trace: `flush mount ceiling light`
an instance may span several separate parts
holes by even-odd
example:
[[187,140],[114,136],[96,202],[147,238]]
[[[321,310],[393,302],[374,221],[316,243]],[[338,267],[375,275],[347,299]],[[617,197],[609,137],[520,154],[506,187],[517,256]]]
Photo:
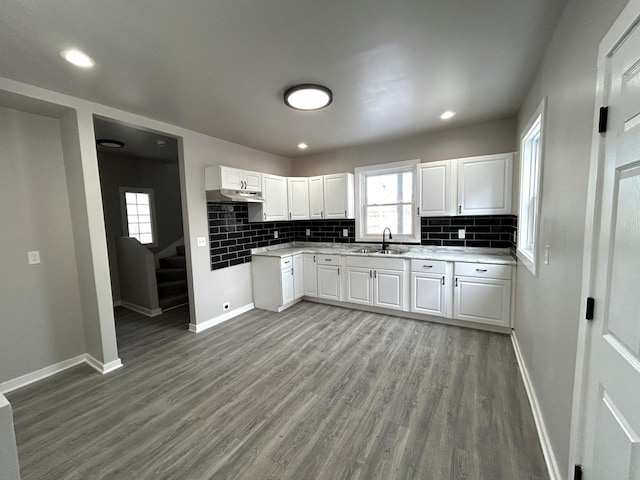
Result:
[[122,142],[117,140],[109,139],[100,139],[96,140],[97,145],[107,148],[123,148],[125,144]]
[[298,148],[303,150],[308,148],[308,145],[305,143],[303,142],[298,144]]
[[284,101],[287,106],[294,109],[308,111],[319,110],[329,105],[332,101],[332,93],[330,89],[321,85],[313,84],[301,84],[288,88],[284,93]]
[[447,120],[453,118],[456,114],[456,112],[450,111],[446,111],[440,115],[440,118],[444,120]]
[[161,147],[165,147],[167,144],[168,143],[164,140],[160,139],[156,141],[157,146]]
[[84,53],[78,50],[74,49],[70,49],[61,52],[61,56],[66,60],[71,63],[77,66],[84,68],[89,68],[94,66],[95,64],[94,60]]

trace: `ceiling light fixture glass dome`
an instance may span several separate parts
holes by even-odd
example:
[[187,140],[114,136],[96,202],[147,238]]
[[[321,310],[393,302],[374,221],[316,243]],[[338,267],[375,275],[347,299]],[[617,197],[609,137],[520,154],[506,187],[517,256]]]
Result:
[[313,84],[301,84],[288,88],[284,93],[284,103],[291,108],[299,110],[308,111],[319,110],[331,104],[333,98],[331,90],[321,85]]

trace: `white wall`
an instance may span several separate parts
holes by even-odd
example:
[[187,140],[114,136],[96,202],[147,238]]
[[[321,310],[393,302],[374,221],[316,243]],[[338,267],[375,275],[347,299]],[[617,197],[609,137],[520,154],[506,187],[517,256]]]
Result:
[[355,167],[400,161],[418,159],[424,162],[515,151],[517,147],[516,136],[517,123],[515,117],[503,120],[456,128],[451,128],[374,143],[366,144],[327,152],[296,157],[292,161],[292,174],[298,176],[308,176],[333,173],[352,172]]
[[576,343],[581,301],[581,278],[586,199],[595,96],[597,51],[600,40],[627,2],[623,0],[570,0],[548,47],[536,78],[529,91],[519,116],[519,131],[523,129],[544,96],[548,97],[544,167],[542,187],[542,205],[539,246],[550,245],[550,265],[539,264],[538,278],[533,277],[523,265],[519,263],[516,293],[515,332],[536,393],[560,472],[565,475],[569,468],[568,462],[572,395],[576,354]]
[[[0,237],[0,254],[2,269],[0,278],[0,383],[62,361],[86,352],[77,266],[59,120],[0,107],[0,217],[3,227]],[[27,265],[28,250],[40,250],[42,263],[38,265]]]

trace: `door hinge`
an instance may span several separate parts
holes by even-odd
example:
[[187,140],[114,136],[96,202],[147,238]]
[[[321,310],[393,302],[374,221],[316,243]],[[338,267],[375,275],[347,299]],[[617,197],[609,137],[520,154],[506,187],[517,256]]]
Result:
[[608,115],[608,107],[601,107],[599,112],[599,116],[598,133],[604,133],[607,131]]
[[593,320],[594,316],[594,312],[595,302],[594,298],[590,297],[587,297],[586,308],[586,313],[585,318],[588,320]]
[[574,467],[574,475],[573,480],[582,480],[583,477],[582,472],[583,474],[581,465],[576,464]]

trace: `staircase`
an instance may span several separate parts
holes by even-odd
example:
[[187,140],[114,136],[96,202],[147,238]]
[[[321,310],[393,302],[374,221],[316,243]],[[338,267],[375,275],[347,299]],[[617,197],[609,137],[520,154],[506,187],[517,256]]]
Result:
[[176,249],[176,255],[159,259],[160,268],[156,269],[159,306],[164,311],[182,305],[189,303],[188,294],[186,265],[185,246],[178,246]]

